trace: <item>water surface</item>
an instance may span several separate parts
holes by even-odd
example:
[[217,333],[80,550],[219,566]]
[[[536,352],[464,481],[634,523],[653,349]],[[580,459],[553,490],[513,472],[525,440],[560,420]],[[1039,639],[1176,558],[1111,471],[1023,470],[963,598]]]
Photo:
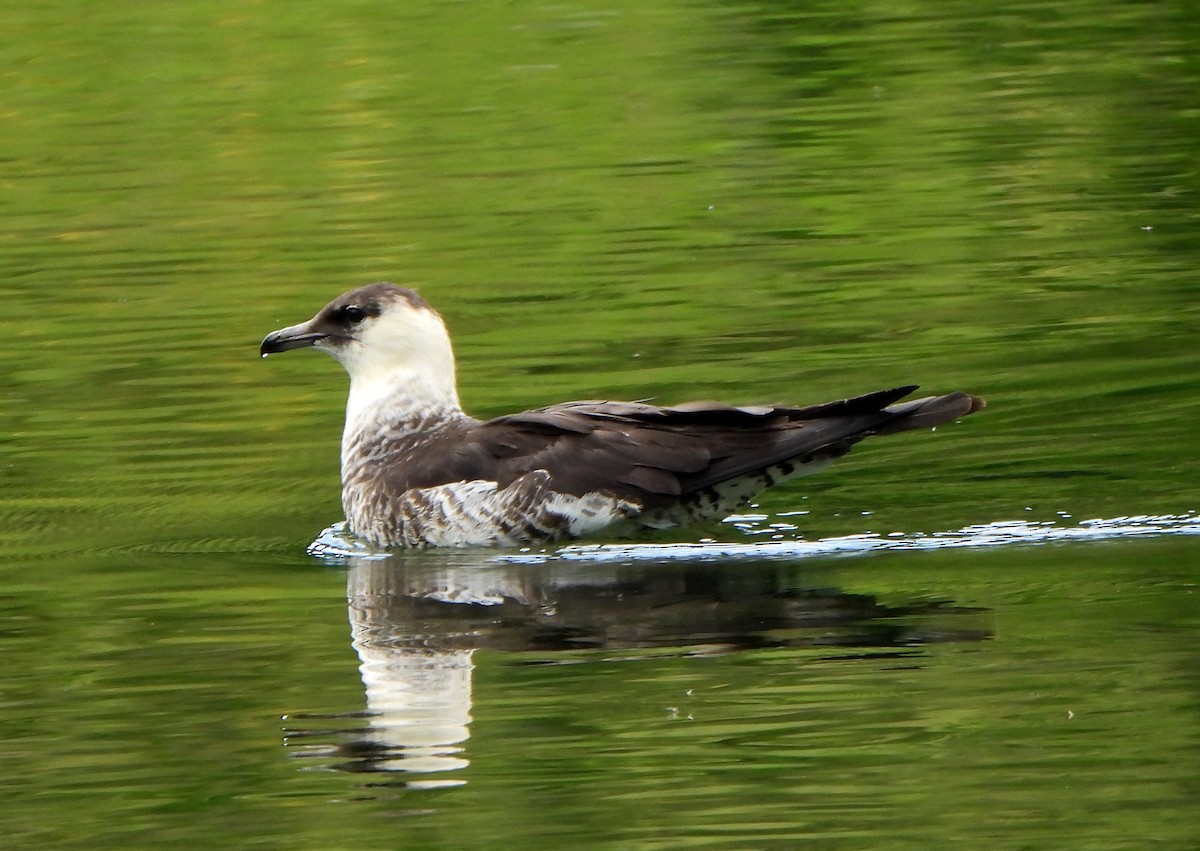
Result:
[[[1197,846],[1197,391],[1196,13],[1179,4],[952,4],[921,10],[824,4],[346,2],[321,5],[202,3],[40,4],[1,11],[4,332],[0,409],[7,425],[0,485],[0,730],[6,762],[0,830],[21,847],[471,847],[758,848],[966,847],[1189,848]],[[363,557],[308,555],[307,545],[339,517],[336,456],[346,378],[332,361],[307,352],[259,362],[257,341],[354,285],[384,278],[414,285],[444,313],[456,343],[464,404],[481,417],[572,398],[816,402],[903,383],[983,394],[991,406],[960,424],[863,445],[824,475],[766,494],[734,522],[648,541],[592,541],[565,549]]]

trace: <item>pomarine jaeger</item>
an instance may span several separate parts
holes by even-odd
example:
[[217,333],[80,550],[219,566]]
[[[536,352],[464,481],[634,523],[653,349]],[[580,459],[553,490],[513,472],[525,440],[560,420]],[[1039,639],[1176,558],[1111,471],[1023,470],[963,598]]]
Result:
[[350,291],[333,300],[308,321],[272,332],[261,342],[261,356],[306,347],[327,351],[348,370],[350,385],[341,451],[342,503],[353,533],[381,547],[476,546],[538,543],[591,534],[610,526],[663,528],[722,519],[766,487],[820,470],[865,437],[936,426],[982,409],[981,398],[961,392],[900,402],[917,387],[907,386],[806,407],[733,406],[699,401],[666,408],[640,402],[575,401],[481,421],[464,414],[459,402],[451,340],[441,317],[417,292],[389,283],[377,283]]

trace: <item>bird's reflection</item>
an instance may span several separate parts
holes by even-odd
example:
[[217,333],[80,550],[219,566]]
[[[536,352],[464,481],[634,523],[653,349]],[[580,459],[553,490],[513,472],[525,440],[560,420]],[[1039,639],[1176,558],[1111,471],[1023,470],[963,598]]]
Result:
[[[438,553],[349,560],[347,595],[352,635],[366,694],[365,728],[360,715],[324,716],[325,729],[290,728],[287,741],[305,755],[330,757],[341,771],[404,772],[408,786],[440,786],[461,784],[471,723],[473,653],[484,647],[518,654],[521,661],[548,663],[564,657],[563,651],[590,651],[585,658],[604,659],[611,650],[636,659],[637,648],[677,649],[680,654],[709,654],[763,647],[837,647],[840,660],[855,655],[848,647],[871,653],[915,653],[914,647],[934,642],[983,640],[990,635],[974,612],[945,602],[886,606],[872,596],[825,588],[809,563],[758,560],[676,561],[611,564],[580,562],[504,563],[490,553]],[[292,722],[314,721],[313,716],[293,717]]]

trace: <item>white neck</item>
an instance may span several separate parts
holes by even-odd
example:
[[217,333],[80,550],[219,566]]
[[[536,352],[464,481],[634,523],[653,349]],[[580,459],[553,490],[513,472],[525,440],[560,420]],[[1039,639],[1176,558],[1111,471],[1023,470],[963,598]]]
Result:
[[384,375],[352,376],[347,403],[345,429],[347,434],[365,429],[398,424],[406,421],[425,420],[440,415],[452,416],[463,414],[452,378],[448,384],[423,370],[393,368]]
[[380,459],[379,452],[386,452],[397,440],[402,441],[440,423],[456,420],[463,415],[452,385],[449,389],[430,387],[419,375],[407,375],[397,372],[388,376],[388,380],[352,381],[347,403],[346,416],[341,445],[341,466],[343,482],[358,475],[364,460],[374,457],[377,464]]
[[448,335],[440,318],[431,310],[394,310],[384,315],[356,341],[334,352],[351,377],[342,447],[360,435],[369,447],[374,436],[402,432],[406,427],[462,416],[456,385],[454,356]]

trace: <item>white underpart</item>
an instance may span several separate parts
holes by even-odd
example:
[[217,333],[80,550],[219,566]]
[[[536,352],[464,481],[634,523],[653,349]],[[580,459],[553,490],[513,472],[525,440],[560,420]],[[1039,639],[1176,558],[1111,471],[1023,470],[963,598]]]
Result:
[[348,518],[356,533],[375,542],[412,548],[426,547],[505,546],[587,535],[636,514],[640,506],[605,494],[593,493],[578,497],[551,491],[546,487],[549,477],[545,471],[537,471],[521,478],[501,490],[494,481],[467,481],[407,491],[385,512],[372,511],[358,512],[352,503],[348,504]]
[[629,519],[641,511],[641,507],[637,504],[602,493],[594,492],[579,497],[551,491],[546,503],[546,511],[566,518],[568,522],[568,535],[572,537],[582,537],[599,531],[621,520]]

